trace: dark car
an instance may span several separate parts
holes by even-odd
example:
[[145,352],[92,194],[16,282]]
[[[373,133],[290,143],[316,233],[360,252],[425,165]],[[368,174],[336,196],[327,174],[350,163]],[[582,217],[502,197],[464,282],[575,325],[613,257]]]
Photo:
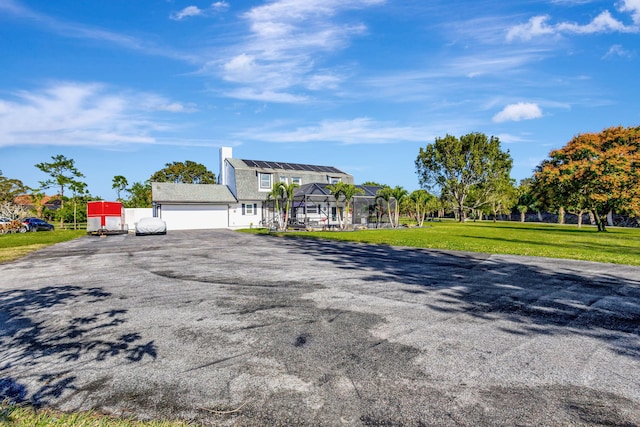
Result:
[[53,231],[55,226],[41,219],[37,218],[25,218],[22,222],[25,227],[25,231],[29,231],[33,232],[40,231]]

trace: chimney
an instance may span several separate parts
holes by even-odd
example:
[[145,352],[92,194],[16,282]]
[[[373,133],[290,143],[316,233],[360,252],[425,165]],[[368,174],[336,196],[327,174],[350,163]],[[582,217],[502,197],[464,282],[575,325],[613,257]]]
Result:
[[227,179],[228,179],[226,171],[226,164],[225,160],[232,157],[232,147],[221,147],[219,151],[220,155],[220,166],[218,178],[218,183],[222,185],[228,185]]

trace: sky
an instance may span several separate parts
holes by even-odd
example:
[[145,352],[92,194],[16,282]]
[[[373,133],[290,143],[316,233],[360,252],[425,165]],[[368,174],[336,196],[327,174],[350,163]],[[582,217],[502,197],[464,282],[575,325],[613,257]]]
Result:
[[59,154],[74,160],[93,196],[114,200],[113,176],[124,175],[130,184],[144,181],[168,163],[192,160],[219,174],[219,147],[231,147],[236,158],[334,166],[353,175],[356,183],[372,181],[413,191],[419,188],[414,162],[421,148],[448,134],[458,137],[475,131],[498,137],[513,159],[512,177],[518,181],[531,175],[535,166],[578,134],[600,131],[610,126],[640,126],[640,0],[521,0],[517,1],[407,0],[119,0],[79,2],[75,0],[0,0],[0,169],[5,177],[19,179],[34,189],[49,177],[34,166]]

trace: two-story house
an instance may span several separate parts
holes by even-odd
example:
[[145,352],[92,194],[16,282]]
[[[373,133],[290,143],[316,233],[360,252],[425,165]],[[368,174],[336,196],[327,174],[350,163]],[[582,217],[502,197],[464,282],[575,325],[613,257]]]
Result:
[[354,184],[353,176],[334,167],[269,161],[238,159],[232,157],[232,149],[224,146],[220,151],[220,163],[219,184],[181,184],[152,182],[152,198],[155,216],[160,217],[167,223],[168,230],[190,229],[241,228],[264,226],[269,224],[273,217],[273,203],[267,200],[275,182],[296,183],[299,187],[296,192],[296,202],[292,207],[292,217],[301,220],[324,220],[323,225],[328,225],[337,222],[335,201],[325,189],[325,185],[340,182]]

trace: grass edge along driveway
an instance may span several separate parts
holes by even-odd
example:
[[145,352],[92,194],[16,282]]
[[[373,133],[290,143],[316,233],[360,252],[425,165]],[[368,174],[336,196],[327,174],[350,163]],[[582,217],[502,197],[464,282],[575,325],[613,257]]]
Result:
[[[640,266],[640,229],[611,227],[605,233],[598,233],[596,227],[586,226],[579,228],[574,225],[565,225],[537,223],[503,222],[473,222],[461,223],[450,221],[425,223],[423,228],[375,229],[344,232],[327,231],[301,232],[293,231],[270,233],[277,236],[294,237],[321,238],[362,243],[461,251],[571,259],[578,260]],[[259,234],[270,234],[266,229],[241,230]]]

